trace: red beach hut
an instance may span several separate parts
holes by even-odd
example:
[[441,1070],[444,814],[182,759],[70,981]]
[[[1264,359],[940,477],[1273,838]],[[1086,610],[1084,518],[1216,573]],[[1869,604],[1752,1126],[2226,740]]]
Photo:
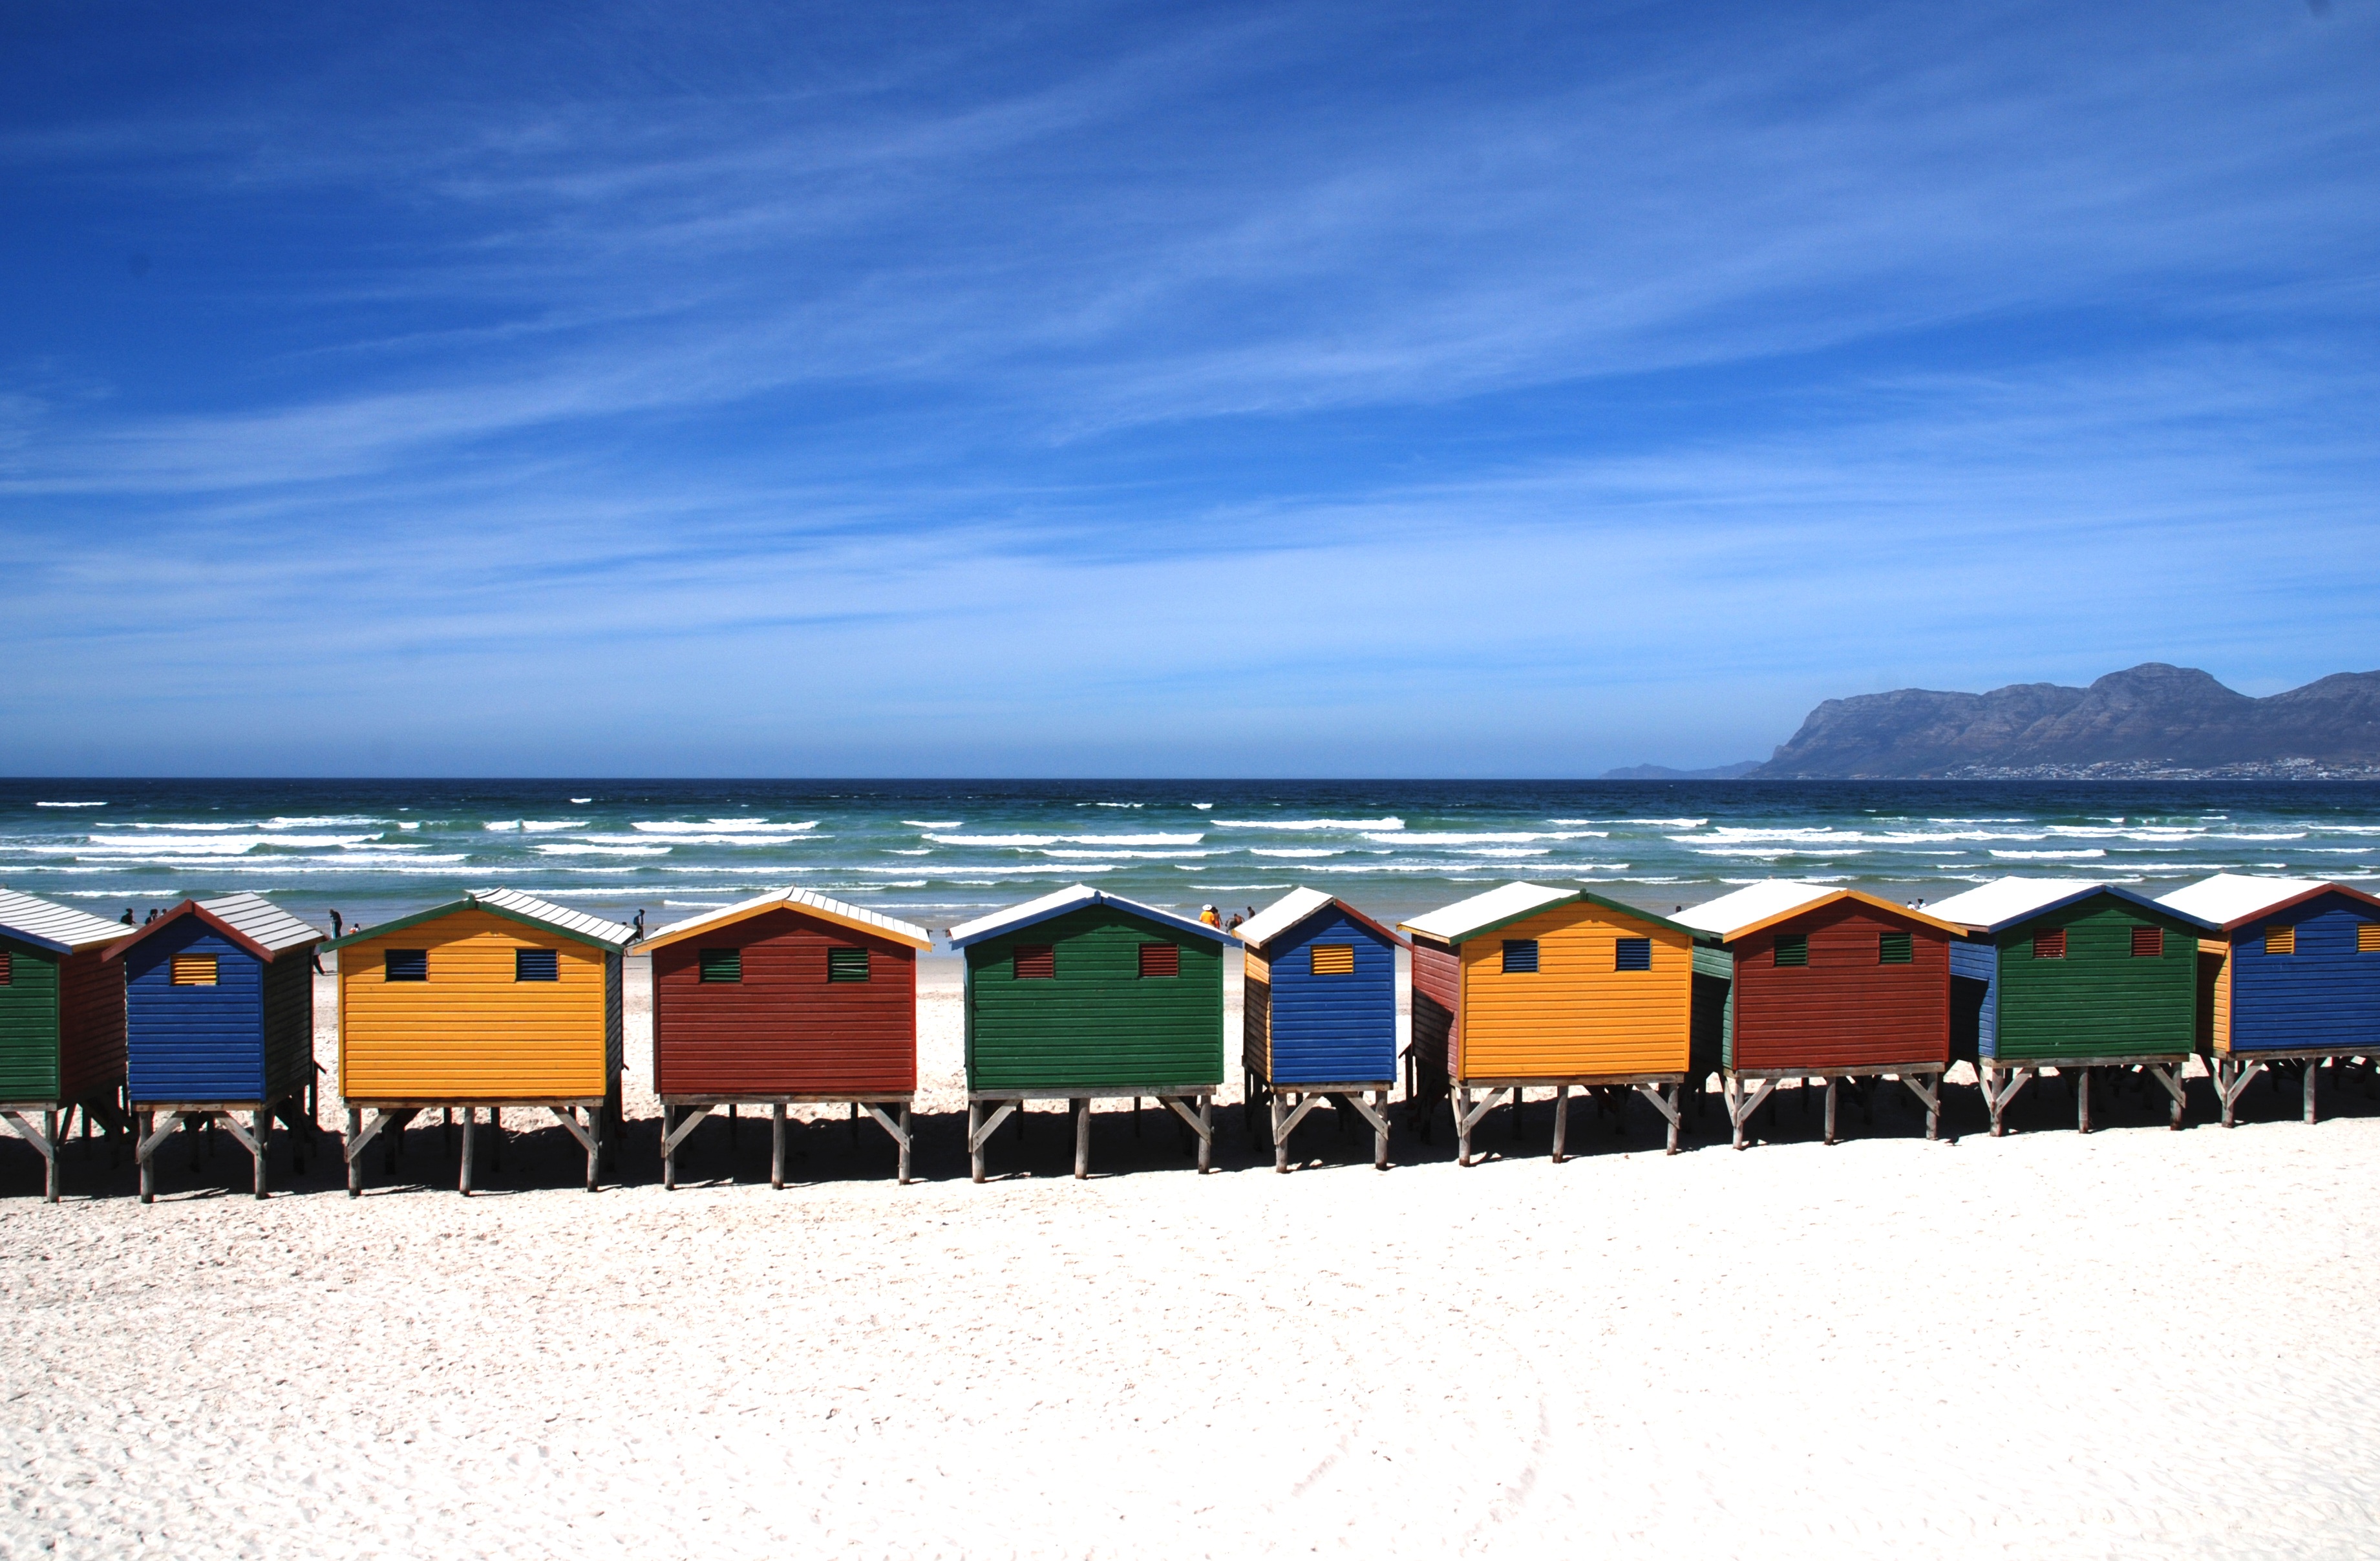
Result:
[[911,1112],[917,1083],[917,955],[931,946],[925,929],[808,890],[788,888],[661,928],[638,947],[652,957],[654,1085],[662,1103],[664,1185],[674,1188],[674,1155],[688,1134],[713,1108],[766,1105],[771,1113],[771,1186],[783,1188],[785,1108],[801,1104],[847,1104],[875,1119],[898,1145],[898,1180],[910,1180]]

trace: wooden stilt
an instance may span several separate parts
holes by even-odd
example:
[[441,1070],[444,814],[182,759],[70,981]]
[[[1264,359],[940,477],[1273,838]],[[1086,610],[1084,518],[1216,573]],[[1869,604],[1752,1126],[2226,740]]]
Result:
[[782,1101],[771,1104],[771,1185],[773,1190],[783,1190],[784,1183],[784,1161],[786,1107]]
[[2077,1075],[2075,1090],[2078,1131],[2086,1135],[2092,1131],[2091,1110],[2091,1093],[2094,1071],[2088,1068],[2073,1070]]
[[1269,1109],[1274,1150],[1275,1168],[1278,1174],[1287,1174],[1289,1170],[1288,1134],[1285,1126],[1285,1112],[1282,1099],[1276,1094],[1270,1098]]
[[1825,1081],[1824,1120],[1824,1143],[1831,1146],[1837,1142],[1838,1079],[1829,1075]]
[[908,1185],[911,1180],[912,1150],[914,1139],[911,1123],[912,1105],[905,1101],[899,1105],[899,1129],[896,1177],[899,1185]]
[[1075,1117],[1075,1177],[1077,1180],[1087,1179],[1088,1172],[1090,1119],[1090,1101],[1087,1098],[1077,1098],[1072,1102]]
[[140,1199],[143,1204],[154,1204],[154,1170],[152,1156],[146,1148],[153,1138],[153,1113],[140,1112],[136,1115],[136,1156],[139,1168]]
[[[54,1204],[60,1202],[62,1187],[57,1124],[59,1115],[54,1109],[43,1113],[43,1139],[41,1146],[45,1159],[44,1201]],[[88,1119],[86,1114],[86,1136],[88,1136]],[[2311,1104],[2308,1116],[2311,1121]]]
[[251,1113],[254,1197],[260,1201],[268,1198],[268,1160],[270,1112],[261,1107]]
[[466,1107],[463,1110],[459,1189],[464,1197],[473,1196],[476,1144],[476,1107]]
[[980,1106],[970,1100],[967,1111],[967,1135],[971,1164],[971,1180],[978,1184],[985,1180],[985,1158],[980,1130]]
[[2307,1059],[2303,1084],[2303,1121],[2310,1126],[2317,1122],[2317,1081],[2321,1065],[2321,1059]]
[[350,1109],[347,1113],[347,1125],[343,1153],[346,1174],[348,1194],[352,1199],[360,1196],[361,1176],[358,1155],[364,1142],[362,1129],[363,1112],[358,1109]]
[[1562,1164],[1566,1161],[1565,1145],[1569,1102],[1569,1085],[1559,1084],[1555,1087],[1554,1108],[1554,1123],[1551,1157],[1553,1164]]
[[1208,1174],[1211,1168],[1212,1131],[1212,1095],[1200,1095],[1197,1168],[1200,1175]]

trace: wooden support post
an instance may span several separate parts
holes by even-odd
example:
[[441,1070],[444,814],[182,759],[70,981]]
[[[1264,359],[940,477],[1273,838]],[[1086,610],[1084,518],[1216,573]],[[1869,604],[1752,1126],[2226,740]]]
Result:
[[905,1100],[899,1106],[899,1128],[897,1164],[897,1180],[899,1185],[908,1185],[911,1180],[913,1133],[911,1124],[912,1104]]
[[674,1107],[665,1103],[662,1107],[662,1151],[664,1191],[674,1191],[676,1186],[674,1171],[675,1143],[672,1133]]
[[605,1125],[603,1106],[597,1104],[587,1107],[586,1190],[591,1193],[598,1192],[600,1185],[601,1148],[604,1141]]
[[455,1147],[454,1126],[454,1110],[452,1107],[441,1107],[442,1122],[442,1139],[444,1149],[451,1153]]
[[474,1193],[474,1174],[477,1134],[476,1130],[476,1108],[467,1106],[463,1110],[461,1156],[460,1160],[459,1187],[462,1195],[468,1197]]
[[1511,1090],[1512,1114],[1512,1137],[1514,1142],[1521,1140],[1523,1129],[1523,1109],[1524,1092],[1523,1088],[1516,1086]]
[[1472,1163],[1470,1147],[1471,1090],[1466,1086],[1456,1090],[1455,1113],[1458,1139],[1458,1165],[1467,1168]]
[[771,1103],[771,1185],[773,1190],[783,1190],[784,1183],[784,1161],[786,1107],[783,1101]]
[[[57,1130],[58,1114],[55,1109],[43,1112],[42,1141],[38,1146],[42,1150],[45,1161],[45,1201],[54,1204],[60,1202],[62,1189],[58,1134]],[[88,1137],[88,1116],[86,1112],[85,1126]],[[2311,1105],[2309,1105],[2309,1120],[2311,1120]]]
[[980,1131],[980,1106],[971,1099],[967,1110],[967,1135],[971,1164],[971,1180],[978,1184],[985,1180],[985,1158]]
[[490,1168],[492,1173],[502,1175],[504,1161],[504,1136],[501,1117],[501,1107],[492,1106],[487,1109],[487,1126],[490,1142]]
[[1824,1144],[1833,1145],[1837,1141],[1838,1078],[1828,1075],[1825,1081],[1824,1120]]
[[1211,1168],[1212,1129],[1212,1095],[1200,1096],[1198,1159],[1198,1172],[1202,1175],[1208,1174]]
[[152,1144],[153,1138],[153,1113],[144,1111],[135,1114],[136,1155],[139,1171],[140,1203],[146,1204],[154,1203],[154,1171]]
[[1090,1100],[1087,1097],[1075,1098],[1072,1103],[1075,1118],[1075,1180],[1087,1180],[1088,1172],[1090,1118]]
[[358,1155],[365,1142],[362,1131],[363,1111],[351,1108],[347,1113],[347,1129],[342,1156],[346,1164],[348,1195],[352,1198],[360,1197],[361,1175]]
[[271,1115],[268,1109],[261,1107],[251,1114],[254,1196],[261,1201],[268,1198],[268,1157]]
[[859,1105],[856,1101],[850,1103],[849,1112],[851,1141],[856,1145],[859,1141]]
[[1565,1147],[1567,1118],[1569,1102],[1569,1085],[1557,1083],[1554,1103],[1554,1123],[1551,1157],[1553,1164],[1563,1164],[1566,1159]]
[[2077,1074],[2076,1101],[2078,1131],[2086,1135],[2092,1131],[2091,1112],[2091,1088],[2094,1070],[2083,1068],[2071,1071]]
[[1375,1169],[1384,1171],[1388,1168],[1390,1090],[1383,1088],[1374,1091]]
[[1289,1170],[1288,1134],[1286,1128],[1284,1106],[1281,1096],[1277,1093],[1270,1097],[1269,1109],[1276,1170],[1280,1174],[1287,1174]]
[[2310,1058],[2306,1059],[2303,1084],[2303,1120],[2309,1126],[2317,1122],[2317,1082],[2321,1062],[2320,1058]]

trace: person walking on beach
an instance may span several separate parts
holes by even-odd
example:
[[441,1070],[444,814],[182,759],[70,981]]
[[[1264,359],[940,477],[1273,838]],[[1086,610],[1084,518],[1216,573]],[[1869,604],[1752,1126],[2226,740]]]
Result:
[[137,925],[133,908],[128,906],[120,919],[122,924],[128,926]]
[[1203,906],[1198,919],[1204,925],[1220,930],[1221,926],[1220,914],[1216,906],[1210,902]]
[[343,924],[341,914],[338,911],[334,908],[328,911],[328,914],[333,926],[334,939],[342,936]]

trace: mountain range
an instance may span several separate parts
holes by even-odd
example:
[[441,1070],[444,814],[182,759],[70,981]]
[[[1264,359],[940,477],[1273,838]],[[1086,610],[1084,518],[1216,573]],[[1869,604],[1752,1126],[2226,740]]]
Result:
[[1981,694],[1909,689],[1823,701],[1768,761],[1747,772],[1755,779],[1945,778],[1977,779],[2309,777],[2380,777],[2380,672],[2334,674],[2296,689],[2259,698],[2233,691],[2204,671],[2152,662],[2101,677],[2085,688],[2049,684],[2013,684]]

